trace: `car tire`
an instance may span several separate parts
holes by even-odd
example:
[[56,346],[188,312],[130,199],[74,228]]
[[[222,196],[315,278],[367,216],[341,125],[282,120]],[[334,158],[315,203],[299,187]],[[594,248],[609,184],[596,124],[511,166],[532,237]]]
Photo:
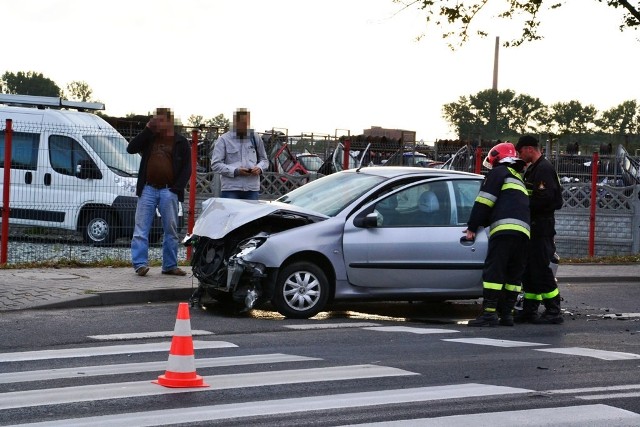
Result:
[[113,214],[104,209],[92,209],[85,212],[83,219],[81,230],[84,243],[90,243],[97,245],[111,244],[115,242],[115,220]]
[[329,298],[330,287],[326,275],[317,265],[307,262],[297,262],[283,268],[278,275],[272,301],[278,312],[288,318],[300,319],[304,319],[312,317],[319,313],[326,305]]

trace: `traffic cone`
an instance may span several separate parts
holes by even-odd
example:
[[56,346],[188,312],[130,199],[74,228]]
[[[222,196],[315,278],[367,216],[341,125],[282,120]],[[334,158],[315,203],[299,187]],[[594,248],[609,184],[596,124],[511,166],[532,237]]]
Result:
[[168,360],[168,365],[164,375],[160,375],[153,383],[172,388],[207,387],[210,385],[204,383],[203,378],[196,374],[193,342],[192,337],[190,323],[188,303],[180,303],[178,309],[177,317]]

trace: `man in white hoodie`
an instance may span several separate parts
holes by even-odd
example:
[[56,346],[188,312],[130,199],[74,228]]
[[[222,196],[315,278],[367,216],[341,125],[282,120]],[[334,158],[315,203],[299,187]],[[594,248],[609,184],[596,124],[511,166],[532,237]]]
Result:
[[238,199],[258,200],[260,187],[260,174],[270,166],[262,139],[249,127],[250,121],[250,114],[248,110],[241,108],[234,113],[232,130],[219,137],[215,144],[212,157],[212,172],[220,174],[221,184],[221,192],[220,197]]

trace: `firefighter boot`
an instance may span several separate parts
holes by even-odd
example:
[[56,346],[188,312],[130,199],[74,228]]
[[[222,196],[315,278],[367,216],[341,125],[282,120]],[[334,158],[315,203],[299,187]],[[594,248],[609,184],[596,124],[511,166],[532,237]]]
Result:
[[469,321],[467,325],[471,327],[494,326],[498,325],[499,320],[498,319],[497,310],[498,300],[488,300],[485,298],[483,302],[483,314],[479,316],[475,319]]
[[519,310],[514,318],[514,323],[533,323],[538,317],[538,311],[540,303],[538,300],[524,299],[523,304],[522,310]]
[[536,324],[562,324],[564,321],[561,311],[561,300],[559,294],[553,298],[544,300],[545,309],[544,313],[532,322]]
[[499,325],[504,326],[514,326],[514,317],[513,315],[514,309],[517,299],[519,293],[512,291],[504,291],[498,305]]

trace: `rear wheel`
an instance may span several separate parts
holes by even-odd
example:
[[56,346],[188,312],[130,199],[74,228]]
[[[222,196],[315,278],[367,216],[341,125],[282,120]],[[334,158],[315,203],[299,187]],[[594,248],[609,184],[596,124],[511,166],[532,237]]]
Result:
[[289,318],[303,319],[312,317],[324,309],[329,298],[329,293],[330,287],[325,273],[316,265],[312,263],[302,261],[291,264],[280,271],[276,282],[273,300],[274,305],[281,314]]
[[112,244],[115,240],[115,220],[113,214],[104,209],[92,209],[86,211],[84,215],[81,229],[84,242],[91,243],[99,245],[104,244]]

